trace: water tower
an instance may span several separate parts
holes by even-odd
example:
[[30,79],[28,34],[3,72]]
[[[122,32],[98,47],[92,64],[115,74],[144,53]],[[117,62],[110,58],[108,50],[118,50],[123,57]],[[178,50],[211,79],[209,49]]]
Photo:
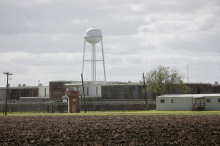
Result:
[[[94,28],[90,28],[85,31],[84,44],[83,60],[82,73],[83,75],[84,66],[84,62],[86,61],[90,61],[91,63],[91,81],[96,81],[96,61],[101,61],[103,62],[104,78],[106,82],[105,64],[104,59],[103,44],[102,39],[102,35],[101,30],[93,27]],[[91,60],[85,60],[85,52],[86,42],[90,43],[91,45]],[[96,60],[96,43],[98,43],[101,42],[102,54],[102,60]]]

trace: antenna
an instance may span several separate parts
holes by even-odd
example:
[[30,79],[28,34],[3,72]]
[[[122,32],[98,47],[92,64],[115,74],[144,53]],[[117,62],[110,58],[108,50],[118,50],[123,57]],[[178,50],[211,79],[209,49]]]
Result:
[[187,75],[188,85],[189,83],[189,78],[188,69],[189,65],[187,63]]

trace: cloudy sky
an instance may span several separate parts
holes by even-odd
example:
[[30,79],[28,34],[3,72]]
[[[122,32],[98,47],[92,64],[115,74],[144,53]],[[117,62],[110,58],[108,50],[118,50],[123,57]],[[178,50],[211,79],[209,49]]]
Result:
[[[96,27],[102,29],[105,56],[107,81],[139,81],[144,73],[148,72],[160,65],[176,67],[182,73],[186,75],[184,81],[187,81],[187,64],[189,64],[189,82],[198,82],[213,83],[220,80],[220,0],[145,0],[141,1],[127,0],[23,0],[0,0],[0,73],[8,71],[14,74],[10,82],[11,86],[17,86],[19,83],[31,86],[37,85],[39,79],[45,85],[49,85],[49,81],[54,80],[80,80],[80,76],[82,68],[82,60],[84,37],[85,30],[91,27]],[[90,80],[90,63],[86,61],[85,65],[84,76],[85,80]],[[103,80],[103,71],[102,64],[100,61],[97,65],[97,76],[98,80]],[[6,75],[0,74],[0,86],[6,86]],[[86,59],[90,59],[90,44],[87,44],[86,51]],[[97,44],[97,59],[101,58],[101,49],[100,44]]]

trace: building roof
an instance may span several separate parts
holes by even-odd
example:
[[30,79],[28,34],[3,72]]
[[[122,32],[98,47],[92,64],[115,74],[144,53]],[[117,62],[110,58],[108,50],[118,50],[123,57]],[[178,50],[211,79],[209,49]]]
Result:
[[[20,97],[21,101],[23,99],[38,99],[38,97]],[[39,97],[39,99],[49,99],[49,95],[45,96]]]
[[48,81],[51,82],[73,82],[75,81],[63,80],[57,80],[53,81]]
[[65,86],[82,86],[82,83],[66,83]]
[[[30,86],[20,87],[16,86],[18,87],[9,87],[8,89],[29,89],[38,88],[38,86]],[[4,89],[4,90],[8,88],[5,87],[0,87],[0,91],[2,89]]]
[[203,85],[211,85],[211,83],[205,83],[199,82],[201,83],[191,82],[187,83],[189,82],[183,82],[183,84],[190,84]]
[[[102,98],[102,96],[101,95],[97,95],[91,96],[93,95],[89,96],[86,96],[85,94],[85,98],[89,99],[90,98]],[[62,99],[68,99],[68,96],[62,96]],[[78,97],[81,98],[79,99],[84,98],[83,94],[82,97]]]
[[124,83],[126,82],[117,82],[119,83],[115,83],[103,85],[101,86],[136,86],[134,85],[138,86],[142,86],[145,85],[138,82]]
[[165,94],[167,95],[157,96],[161,98],[162,98],[166,97],[164,98],[172,98],[176,97],[181,98],[195,98],[210,97],[220,97],[220,94]]
[[215,86],[220,86],[220,84],[214,84],[210,85],[214,87]]

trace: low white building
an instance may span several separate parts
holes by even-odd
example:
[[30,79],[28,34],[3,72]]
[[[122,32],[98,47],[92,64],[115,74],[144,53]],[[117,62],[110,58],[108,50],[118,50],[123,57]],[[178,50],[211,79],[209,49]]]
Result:
[[43,86],[41,83],[39,86],[39,96],[42,97],[49,96],[49,86]]
[[159,111],[188,111],[197,108],[197,110],[214,111],[219,111],[220,109],[220,94],[174,94],[170,95],[164,95],[156,97],[156,110]]
[[4,90],[0,90],[0,102],[3,101],[7,100],[6,99],[6,91]]

